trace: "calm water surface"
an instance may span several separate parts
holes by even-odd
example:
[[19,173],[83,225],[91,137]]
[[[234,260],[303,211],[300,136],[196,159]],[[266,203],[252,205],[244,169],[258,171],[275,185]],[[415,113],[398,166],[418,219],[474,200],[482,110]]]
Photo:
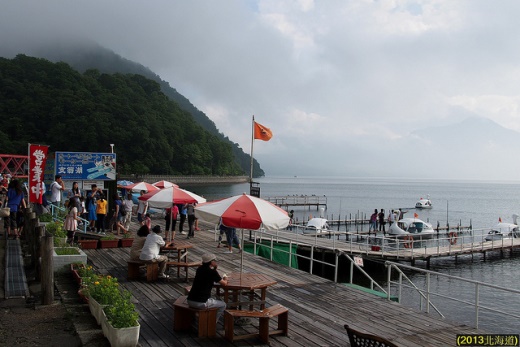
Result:
[[[262,198],[289,195],[309,195],[326,196],[328,205],[324,213],[326,218],[333,219],[361,213],[369,216],[375,208],[382,209],[411,208],[410,214],[417,212],[421,219],[444,226],[448,221],[451,227],[461,224],[465,226],[472,225],[474,229],[489,228],[497,223],[499,217],[509,222],[513,213],[520,213],[520,182],[479,182],[369,178],[305,177],[266,177],[257,180],[260,184]],[[520,258],[517,253],[511,257],[507,255],[502,259],[497,255],[489,255],[485,262],[479,254],[474,257],[460,257],[456,263],[454,257],[445,258],[432,261],[431,270],[443,273],[493,284],[504,287],[519,289],[520,267]],[[236,185],[183,187],[206,197],[209,201],[249,192],[249,184],[234,184]],[[481,313],[481,327],[492,333],[520,333],[520,322],[495,316],[489,313]],[[520,297],[498,294],[493,291],[482,291],[481,298],[487,305],[513,312],[520,312]],[[437,300],[435,304],[448,318],[472,325],[474,321],[474,309],[461,308],[448,301]],[[432,284],[447,296],[453,293],[465,295],[468,300],[473,300],[475,288],[455,282],[441,279]],[[320,213],[314,208],[294,208],[297,220],[307,220],[310,215],[316,216]],[[428,195],[432,201],[433,209],[418,211],[413,208],[418,199]],[[403,304],[414,306],[416,301],[404,299]]]

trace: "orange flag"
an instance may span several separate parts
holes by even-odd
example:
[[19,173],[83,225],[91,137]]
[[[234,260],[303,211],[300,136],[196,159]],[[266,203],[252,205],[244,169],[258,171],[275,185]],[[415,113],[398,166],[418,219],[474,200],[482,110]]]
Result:
[[270,129],[256,122],[254,122],[254,139],[259,139],[265,141],[269,141],[272,137],[272,133]]
[[418,218],[420,216],[416,213],[414,213],[414,218]]

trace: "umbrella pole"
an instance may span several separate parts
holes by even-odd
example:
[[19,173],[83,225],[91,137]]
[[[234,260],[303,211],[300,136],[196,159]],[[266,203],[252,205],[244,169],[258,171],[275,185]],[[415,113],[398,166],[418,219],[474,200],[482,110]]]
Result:
[[243,233],[243,229],[241,229],[241,238],[240,242],[241,246],[241,253],[240,251],[241,257],[240,273],[241,275],[243,271],[243,267],[244,249],[244,242]]

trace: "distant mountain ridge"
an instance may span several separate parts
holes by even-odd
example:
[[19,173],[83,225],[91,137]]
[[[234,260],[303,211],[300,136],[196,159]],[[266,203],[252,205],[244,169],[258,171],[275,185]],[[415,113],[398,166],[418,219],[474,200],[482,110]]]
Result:
[[[108,73],[137,74],[142,75],[159,83],[161,87],[162,92],[179,105],[181,109],[191,114],[195,121],[208,131],[231,145],[235,161],[242,169],[244,173],[249,174],[251,157],[241,149],[237,143],[232,142],[229,138],[219,131],[214,122],[210,119],[201,111],[196,108],[188,99],[181,94],[167,82],[162,79],[148,68],[138,63],[128,60],[96,43],[89,41],[73,41],[65,43],[45,43],[35,46],[25,48],[25,52],[16,52],[46,59],[53,62],[63,61],[82,73],[89,69],[96,69],[103,73]],[[255,158],[253,161],[253,177],[260,177],[266,175]],[[5,51],[4,54],[12,54],[14,53]],[[2,54],[2,49],[0,46],[0,57]]]

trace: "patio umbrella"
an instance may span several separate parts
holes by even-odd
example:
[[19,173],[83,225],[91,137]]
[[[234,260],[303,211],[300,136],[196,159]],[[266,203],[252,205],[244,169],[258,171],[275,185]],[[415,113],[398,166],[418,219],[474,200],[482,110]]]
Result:
[[119,180],[121,181],[117,181],[117,187],[120,188],[124,188],[126,186],[132,185],[133,183],[133,182],[126,180]]
[[265,200],[245,194],[243,194],[224,199],[199,205],[195,209],[195,213],[197,217],[208,222],[218,224],[221,218],[224,226],[246,229],[256,230],[262,227],[267,230],[277,230],[286,228],[289,223],[289,218],[287,212],[279,207]]
[[174,186],[172,187],[177,187],[179,186],[171,182],[164,180],[162,180],[154,183],[153,184],[154,186],[161,189],[168,188]]
[[[201,197],[196,194],[186,190],[182,189],[177,186],[171,186],[173,187],[166,188],[148,193],[141,196],[137,199],[144,201],[147,201],[149,206],[160,208],[171,208],[174,204],[195,203],[202,203],[207,202],[205,198]],[[170,225],[172,225],[172,219],[173,213],[170,213]]]
[[156,191],[149,192],[139,197],[138,199],[143,201],[147,201],[149,206],[159,208],[169,208],[173,206],[173,204],[196,203],[202,203],[206,202],[206,199],[196,194],[178,187],[172,186],[173,187],[165,188],[160,190],[156,187]]
[[[209,222],[217,224],[221,221],[226,227],[241,228],[241,242],[243,247],[243,229],[247,229],[256,230],[262,227],[268,230],[279,230],[287,227],[290,219],[286,211],[275,205],[265,200],[245,194],[243,194],[213,202],[209,202],[195,207],[195,213],[196,217]],[[241,273],[243,266],[243,256],[244,252],[242,246],[241,261]]]
[[139,192],[142,190],[144,190],[148,192],[154,191],[158,191],[160,189],[153,185],[143,181],[144,182],[140,182],[128,185],[122,187],[128,190],[130,190],[134,192]]

